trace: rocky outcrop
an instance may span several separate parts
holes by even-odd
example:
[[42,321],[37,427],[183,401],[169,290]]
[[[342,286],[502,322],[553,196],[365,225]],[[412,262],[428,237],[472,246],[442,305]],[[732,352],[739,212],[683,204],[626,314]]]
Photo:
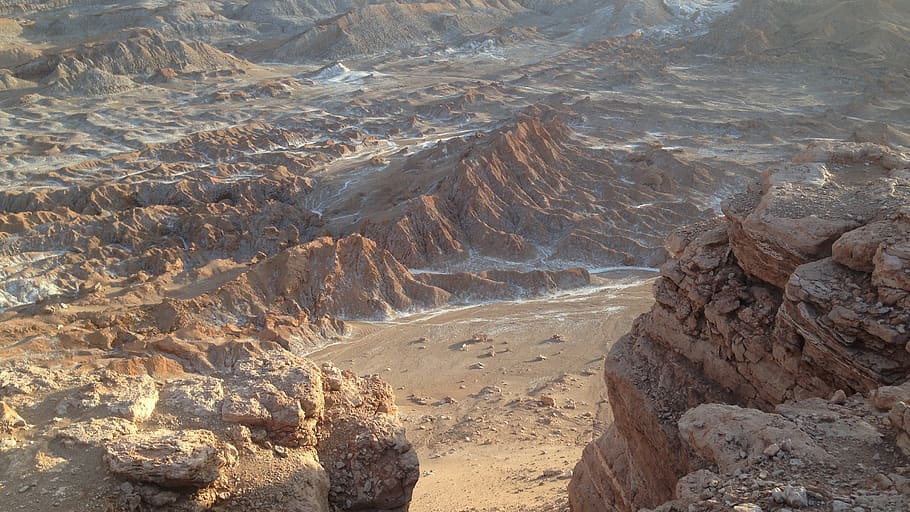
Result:
[[287,347],[299,344],[319,344],[320,340],[345,333],[345,320],[384,320],[403,313],[411,313],[474,301],[519,299],[589,285],[592,279],[586,270],[576,268],[559,271],[493,271],[455,274],[413,273],[373,241],[361,235],[353,235],[337,240],[325,236],[288,249],[252,265],[237,277],[211,292],[190,299],[168,300],[149,309],[160,331],[168,332],[198,324],[243,326],[260,337],[278,342]]
[[[799,424],[802,434],[780,432],[795,426],[756,410],[699,404],[726,403],[765,411],[788,410],[806,419],[800,408],[810,405],[778,405],[790,401],[835,394],[870,393],[882,386],[901,384],[910,377],[910,290],[906,277],[910,264],[906,257],[910,219],[904,206],[910,201],[910,162],[905,155],[870,144],[815,144],[792,163],[769,169],[749,190],[723,203],[724,219],[681,230],[667,241],[673,259],[664,264],[655,287],[655,304],[613,348],[607,360],[605,374],[615,422],[610,433],[587,447],[569,489],[574,511],[632,510],[658,506],[684,492],[682,477],[712,465],[729,474],[779,440],[789,439],[792,447],[808,445],[806,425]],[[729,428],[748,429],[755,420],[764,425],[749,431],[750,446],[720,447],[705,418]],[[889,430],[882,417],[864,407],[860,415],[882,432]],[[804,456],[822,465],[830,462],[831,446]],[[829,504],[834,497],[820,492],[812,501]],[[900,409],[892,415],[898,430],[904,427]]]
[[107,445],[104,458],[112,474],[134,481],[154,484],[167,488],[202,487],[212,484],[221,476],[221,469],[235,461],[236,448],[227,449],[212,432],[204,430],[157,430],[153,431],[122,436]]
[[900,511],[910,506],[910,480],[905,457],[895,452],[889,435],[894,429],[884,415],[860,395],[847,398],[842,394],[840,399],[807,399],[779,405],[771,413],[724,404],[704,404],[686,412],[678,422],[679,433],[686,447],[707,463],[707,467],[684,475],[677,484],[673,500],[653,509],[662,512],[677,510],[726,511],[775,510],[782,507],[809,510],[867,510]]
[[[2,404],[0,464],[18,472],[22,462],[54,456],[56,466],[72,468],[83,463],[97,473],[97,487],[89,496],[64,484],[52,498],[62,508],[86,510],[197,510],[202,506],[236,510],[355,510],[406,511],[419,475],[417,457],[398,419],[392,389],[376,376],[362,378],[326,363],[320,367],[271,343],[253,341],[197,352],[210,363],[202,374],[190,371],[155,380],[147,375],[123,375],[113,368],[129,370],[129,366],[116,364],[100,372],[72,367],[50,371],[24,365],[6,365],[0,372]],[[58,485],[58,470],[31,475],[42,485]],[[28,426],[12,407],[21,409],[34,425]]]

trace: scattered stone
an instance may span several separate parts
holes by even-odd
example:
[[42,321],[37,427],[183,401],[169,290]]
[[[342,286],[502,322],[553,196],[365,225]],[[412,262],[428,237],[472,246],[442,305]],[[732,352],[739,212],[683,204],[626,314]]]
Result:
[[430,399],[427,397],[412,394],[408,398],[410,401],[418,405],[427,405],[430,403]]
[[497,394],[502,394],[502,389],[497,386],[484,386],[478,393],[479,396],[485,396]]
[[477,333],[471,336],[470,343],[489,343],[493,341],[493,338],[488,335],[484,333]]
[[742,503],[733,507],[733,512],[763,512],[761,507],[752,503]]
[[788,505],[797,508],[807,507],[809,503],[806,489],[801,486],[794,486],[788,485],[783,488],[783,501]]
[[539,402],[546,407],[556,407],[556,400],[553,396],[547,395],[541,395],[539,398]]
[[773,457],[779,453],[781,449],[779,444],[773,443],[767,447],[763,450],[763,454],[767,457]]
[[875,483],[877,488],[884,490],[892,488],[894,484],[892,480],[888,476],[881,473],[877,473],[873,478],[874,483]]
[[837,389],[832,395],[829,400],[830,403],[837,405],[843,405],[846,401],[846,393],[841,389]]
[[851,512],[853,508],[851,504],[840,500],[836,499],[832,501],[832,512]]

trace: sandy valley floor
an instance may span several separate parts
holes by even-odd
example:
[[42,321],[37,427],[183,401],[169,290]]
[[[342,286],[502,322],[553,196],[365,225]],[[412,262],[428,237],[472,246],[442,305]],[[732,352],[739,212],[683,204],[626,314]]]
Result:
[[[413,510],[423,512],[447,512],[457,510],[560,510],[564,508],[567,479],[585,444],[609,421],[609,410],[604,401],[601,358],[591,354],[604,354],[618,337],[627,332],[634,318],[649,308],[652,300],[650,274],[609,273],[591,289],[534,300],[481,305],[405,317],[392,322],[358,325],[350,340],[309,355],[317,361],[329,360],[360,373],[377,373],[394,386],[410,440],[416,445],[421,461],[421,478],[415,490]],[[472,344],[474,334],[487,334],[492,341]],[[551,339],[557,333],[562,341]]]

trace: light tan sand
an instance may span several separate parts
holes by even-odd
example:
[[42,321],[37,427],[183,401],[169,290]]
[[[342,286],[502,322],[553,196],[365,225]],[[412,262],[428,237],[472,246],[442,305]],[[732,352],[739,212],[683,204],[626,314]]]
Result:
[[[565,486],[585,443],[609,421],[602,378],[602,357],[617,338],[627,332],[636,316],[651,307],[651,277],[645,273],[643,282],[632,278],[615,281],[601,280],[605,288],[530,301],[489,304],[410,316],[393,322],[353,325],[355,333],[349,340],[309,355],[318,361],[330,361],[359,373],[377,373],[394,386],[410,440],[416,445],[421,461],[421,478],[416,488],[412,509],[416,512],[448,512],[456,510],[560,510],[565,508]],[[470,343],[473,334],[490,335],[492,342]],[[541,397],[553,397],[556,407],[542,405]],[[489,357],[491,344],[497,355]],[[558,333],[561,343],[550,338]],[[483,369],[471,368],[481,362]]]

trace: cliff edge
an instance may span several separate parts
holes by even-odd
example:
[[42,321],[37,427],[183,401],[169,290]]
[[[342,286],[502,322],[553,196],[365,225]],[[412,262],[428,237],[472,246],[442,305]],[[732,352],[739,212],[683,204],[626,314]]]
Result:
[[655,304],[613,348],[606,361],[605,378],[615,422],[604,435],[587,446],[569,488],[573,511],[687,510],[765,510],[782,506],[819,510],[906,510],[910,503],[909,460],[896,446],[906,447],[905,417],[910,355],[910,158],[875,144],[816,143],[789,163],[765,171],[757,183],[723,203],[723,218],[682,229],[670,236],[666,247],[673,258],[664,265],[655,286]]

